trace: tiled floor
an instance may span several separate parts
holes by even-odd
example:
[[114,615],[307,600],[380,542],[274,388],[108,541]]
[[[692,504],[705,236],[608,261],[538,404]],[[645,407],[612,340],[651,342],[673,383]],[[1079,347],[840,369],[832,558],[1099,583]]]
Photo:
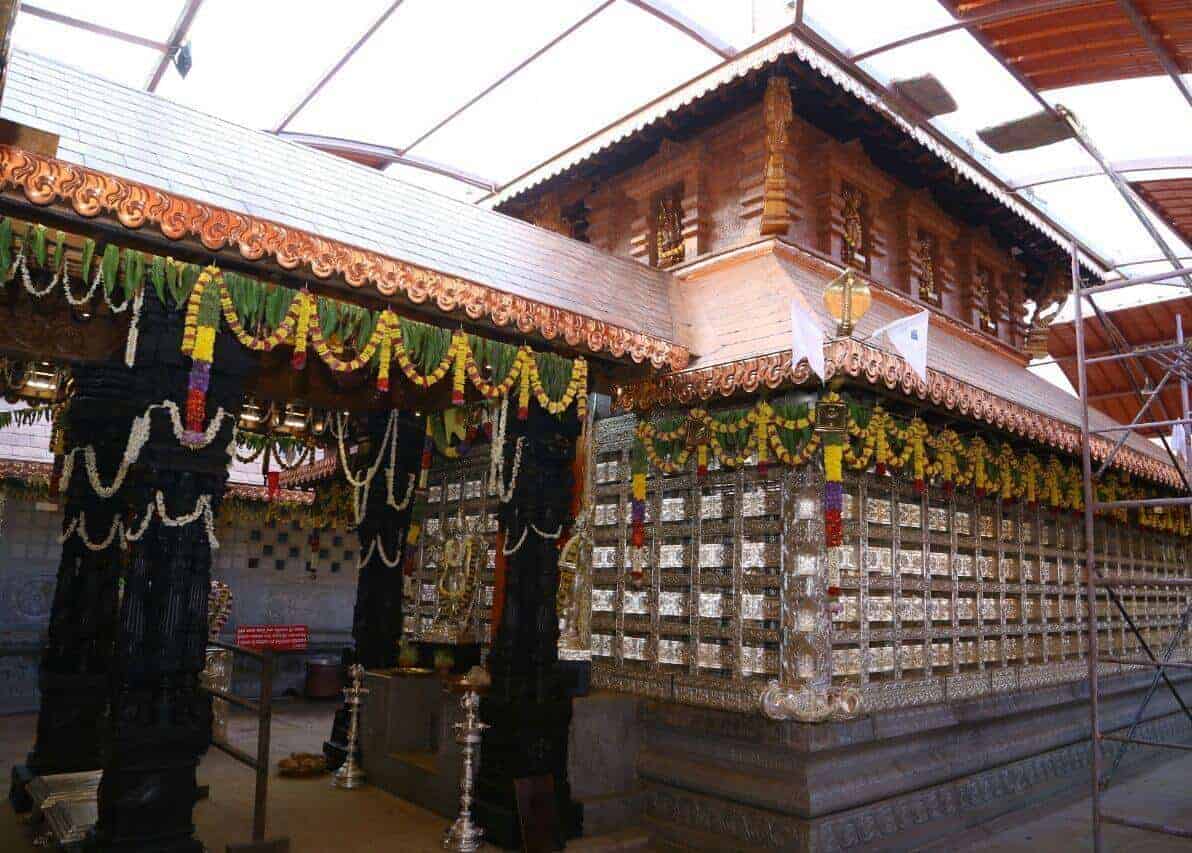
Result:
[[[268,836],[288,835],[295,853],[338,851],[345,853],[430,853],[438,850],[447,820],[371,787],[349,792],[331,789],[328,777],[311,780],[286,780],[270,775]],[[995,851],[1001,853],[1091,850],[1088,798],[1071,798],[1044,803],[1027,813],[1015,813],[932,849],[939,851]],[[204,758],[199,771],[200,782],[211,786],[210,798],[195,809],[198,834],[210,851],[223,851],[228,843],[248,841],[251,830],[254,773],[215,749]],[[1106,796],[1106,809],[1182,826],[1192,826],[1192,756],[1157,764],[1150,772],[1121,780]],[[274,720],[272,763],[294,751],[318,752],[331,727],[332,705],[294,703],[281,706]],[[1105,850],[1138,853],[1192,851],[1192,841],[1116,827],[1105,827]],[[0,777],[7,783],[12,764],[22,760],[32,741],[35,724],[33,715],[0,717]],[[6,800],[0,806],[0,852],[33,851],[31,829],[14,816]],[[249,752],[255,750],[255,720],[239,715],[230,722],[229,739]],[[611,839],[569,845],[569,849],[610,850],[643,850],[637,836],[621,845]]]

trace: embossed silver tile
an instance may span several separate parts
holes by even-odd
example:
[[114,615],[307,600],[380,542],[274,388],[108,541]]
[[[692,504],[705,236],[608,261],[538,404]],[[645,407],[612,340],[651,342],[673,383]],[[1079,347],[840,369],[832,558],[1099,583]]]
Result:
[[464,495],[465,499],[474,499],[482,497],[482,483],[480,479],[467,481],[464,485]]
[[684,498],[680,497],[669,497],[663,499],[662,503],[661,520],[664,522],[676,522],[683,521],[686,517],[686,502]]
[[971,517],[970,513],[962,511],[956,511],[956,529],[958,534],[965,536],[971,535],[972,531],[971,524]]
[[742,507],[741,512],[743,517],[757,517],[765,514],[767,510],[767,504],[766,489],[757,488],[746,491],[742,498]]
[[756,542],[744,541],[741,547],[741,566],[746,569],[757,568],[761,568],[767,566],[766,557],[766,548],[764,542]]
[[699,616],[709,618],[720,618],[723,614],[723,596],[719,593],[700,592],[699,597]]
[[664,616],[680,617],[687,615],[687,603],[688,593],[669,591],[664,591],[660,593],[659,608],[659,615]]
[[447,502],[455,502],[460,499],[461,491],[461,484],[458,482],[450,482],[447,486]]
[[930,574],[945,577],[949,575],[949,554],[945,552],[933,552],[929,554],[929,570]]
[[659,550],[659,566],[664,569],[669,568],[679,568],[685,566],[685,547],[681,544],[662,544]]
[[899,504],[899,522],[900,526],[914,528],[918,528],[922,526],[922,513],[920,504],[902,503]]
[[719,543],[701,543],[699,550],[699,559],[701,567],[710,568],[723,567],[726,562],[726,545]]
[[602,656],[611,657],[614,637],[611,635],[593,633],[591,637],[591,645],[593,654]]
[[432,584],[423,584],[420,591],[421,593],[421,602],[433,602],[435,599],[435,586]]
[[702,496],[700,506],[700,515],[702,519],[718,519],[724,517],[724,495],[720,492],[714,492]]
[[620,521],[620,506],[616,504],[596,504],[596,523],[597,527],[603,527],[608,524],[615,524]]
[[719,644],[702,642],[698,644],[697,663],[700,668],[721,668],[725,664],[724,657],[725,648]]
[[610,612],[614,610],[615,604],[615,590],[597,588],[592,590],[592,610],[599,612]]
[[741,618],[747,620],[763,620],[766,618],[765,613],[765,596],[760,594],[754,594],[746,593],[741,596]]
[[764,647],[750,646],[742,646],[741,651],[741,667],[743,672],[751,674],[756,673],[764,673],[768,671],[766,656],[766,651]]
[[622,638],[622,655],[627,659],[642,660],[646,660],[646,638],[641,637],[626,636]]
[[433,535],[439,533],[441,526],[441,519],[433,517],[431,518],[427,518],[425,522],[425,528],[428,534]]
[[636,615],[647,614],[649,611],[649,595],[648,591],[627,590],[623,595],[623,603],[622,608],[624,613]]
[[595,546],[593,549],[592,558],[593,566],[598,569],[611,568],[615,567],[617,546]]
[[658,644],[658,659],[659,663],[675,665],[687,665],[689,656],[689,647],[686,641],[671,639],[659,639]]
[[439,502],[442,497],[442,487],[439,485],[433,485],[428,487],[427,492],[427,501],[432,504]]
[[929,530],[936,532],[942,532],[948,530],[948,512],[945,508],[930,507],[928,513]]
[[891,524],[891,510],[889,501],[873,498],[869,498],[866,503],[866,520],[872,523],[885,524]]

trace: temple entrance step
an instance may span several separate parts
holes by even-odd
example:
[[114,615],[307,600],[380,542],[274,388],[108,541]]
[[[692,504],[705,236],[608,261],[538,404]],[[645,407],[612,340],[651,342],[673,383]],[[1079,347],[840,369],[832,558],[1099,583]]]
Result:
[[629,827],[614,832],[593,836],[579,838],[566,842],[566,853],[631,853],[646,853],[652,850],[647,829],[640,827]]

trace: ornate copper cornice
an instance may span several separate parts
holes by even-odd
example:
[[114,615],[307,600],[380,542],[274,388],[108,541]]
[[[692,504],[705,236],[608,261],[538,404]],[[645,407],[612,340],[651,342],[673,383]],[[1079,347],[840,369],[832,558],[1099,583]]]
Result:
[[338,275],[351,287],[360,288],[370,284],[384,297],[400,296],[413,305],[433,307],[444,313],[462,312],[468,319],[516,329],[521,334],[535,333],[549,341],[560,339],[568,346],[663,367],[683,369],[691,357],[683,346],[538,302],[249,215],[233,212],[145,185],[7,145],[0,145],[0,190],[20,190],[28,201],[38,206],[69,205],[78,215],[89,218],[109,216],[130,230],[153,224],[170,240],[197,239],[207,250],[237,249],[242,257],[253,262],[270,256],[285,270],[306,267],[319,280]]
[[[1076,426],[1041,413],[930,368],[927,383],[921,380],[900,356],[849,338],[830,342],[825,351],[825,381],[841,375],[854,378],[925,401],[1024,438],[1074,454],[1080,452],[1080,431]],[[701,369],[671,373],[622,388],[616,402],[617,408],[628,411],[697,404],[714,398],[808,383],[814,378],[805,359],[792,369],[790,350]],[[1118,453],[1113,467],[1176,488],[1183,483],[1173,466],[1127,446]],[[1114,443],[1096,436],[1092,438],[1093,457],[1098,460],[1107,457]]]
[[10,459],[0,459],[0,479],[12,479],[30,483],[37,481],[48,483],[53,472],[53,464],[46,462],[27,461]]
[[283,486],[294,486],[318,481],[336,474],[339,461],[337,452],[333,450],[328,450],[323,458],[314,462],[281,471],[279,475],[279,483]]
[[[267,487],[247,484],[233,483],[227,485],[224,497],[251,501],[270,502]],[[277,503],[310,505],[314,503],[315,495],[314,491],[307,491],[292,489],[281,489],[273,501]]]

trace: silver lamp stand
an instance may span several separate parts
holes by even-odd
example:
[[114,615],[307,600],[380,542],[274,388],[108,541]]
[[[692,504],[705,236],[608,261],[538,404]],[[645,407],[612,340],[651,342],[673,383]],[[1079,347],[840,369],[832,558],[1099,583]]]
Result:
[[370,691],[362,686],[364,670],[361,665],[355,664],[348,669],[352,684],[344,689],[345,702],[349,707],[349,727],[346,756],[343,762],[333,775],[332,783],[334,787],[345,789],[355,789],[363,786],[367,775],[357,761],[359,730],[359,713],[363,698]]
[[471,809],[473,801],[474,779],[482,732],[489,727],[479,719],[478,713],[480,698],[476,685],[466,678],[459,683],[464,691],[461,700],[461,707],[464,713],[464,720],[454,725],[457,735],[456,741],[462,746],[462,770],[460,784],[460,810],[457,818],[445,834],[442,844],[444,849],[458,853],[472,853],[482,847],[484,830],[473,823]]

